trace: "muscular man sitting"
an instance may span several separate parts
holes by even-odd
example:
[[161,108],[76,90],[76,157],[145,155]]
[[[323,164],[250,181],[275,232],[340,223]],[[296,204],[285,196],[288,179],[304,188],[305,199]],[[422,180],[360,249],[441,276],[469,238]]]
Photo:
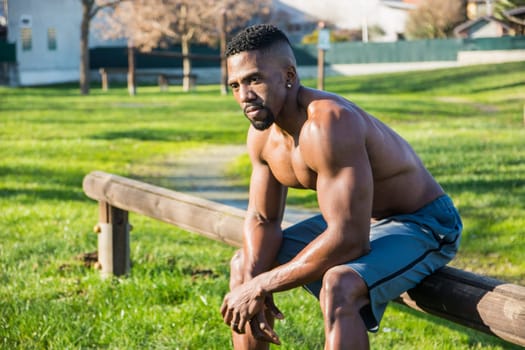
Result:
[[[230,291],[225,297],[221,310],[224,320],[232,329],[234,347],[238,349],[268,348],[269,342],[279,343],[279,339],[273,328],[273,319],[283,317],[273,303],[272,294],[303,285],[319,299],[324,318],[326,339],[325,349],[365,349],[369,347],[367,331],[376,331],[388,302],[415,285],[451,260],[457,252],[462,228],[461,219],[451,200],[431,175],[409,144],[392,129],[342,96],[301,86],[292,48],[287,38],[278,28],[268,25],[257,25],[244,29],[230,41],[227,50],[228,81],[236,100],[251,124],[247,135],[247,145],[252,167],[247,214],[244,225],[243,248],[232,258]],[[283,231],[281,227],[288,187],[317,190],[320,214]]]

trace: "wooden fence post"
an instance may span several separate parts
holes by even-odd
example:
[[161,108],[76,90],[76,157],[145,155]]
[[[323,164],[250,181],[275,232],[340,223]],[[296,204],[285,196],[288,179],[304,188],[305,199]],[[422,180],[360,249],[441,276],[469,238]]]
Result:
[[99,71],[99,73],[101,77],[102,90],[104,91],[108,91],[109,87],[108,79],[108,75],[106,69],[104,68],[100,68]]
[[168,78],[166,74],[159,74],[158,77],[158,84],[160,88],[160,91],[168,91],[168,84],[169,86]]
[[129,244],[130,240],[129,236],[130,226],[128,220],[128,212],[124,210],[114,207],[103,201],[99,201],[99,222],[96,230],[98,233],[98,260],[102,276],[106,277],[112,275],[120,276],[128,273],[130,269],[130,251]]

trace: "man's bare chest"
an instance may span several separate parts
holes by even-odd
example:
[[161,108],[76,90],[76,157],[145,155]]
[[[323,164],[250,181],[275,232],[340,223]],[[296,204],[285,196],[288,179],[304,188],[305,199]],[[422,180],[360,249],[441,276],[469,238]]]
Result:
[[316,189],[317,174],[311,169],[307,165],[299,146],[291,145],[281,145],[268,152],[266,160],[275,178],[282,184],[288,187]]

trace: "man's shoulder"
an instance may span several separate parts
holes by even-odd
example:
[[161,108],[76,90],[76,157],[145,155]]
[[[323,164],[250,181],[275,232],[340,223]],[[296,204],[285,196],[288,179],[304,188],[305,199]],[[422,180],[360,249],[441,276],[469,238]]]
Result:
[[320,100],[312,101],[307,108],[307,116],[306,129],[317,128],[329,130],[333,128],[349,131],[354,130],[362,132],[368,118],[368,115],[354,104],[343,99],[322,99]]
[[355,104],[341,96],[323,91],[316,91],[310,94],[305,106],[309,120],[316,120],[331,119],[331,117],[350,116],[358,116],[362,111]]
[[331,149],[339,149],[343,148],[347,150],[351,147],[357,146],[361,147],[365,143],[369,133],[369,126],[371,122],[367,114],[354,104],[349,101],[334,95],[334,98],[328,98],[313,100],[309,105],[307,110],[308,118],[301,131],[301,136],[300,141],[302,148],[311,147],[317,148],[321,145],[325,145]]
[[310,100],[306,107],[307,112],[309,116],[316,116],[325,114],[337,109],[340,108],[340,101],[334,96],[327,94],[322,94],[313,99]]

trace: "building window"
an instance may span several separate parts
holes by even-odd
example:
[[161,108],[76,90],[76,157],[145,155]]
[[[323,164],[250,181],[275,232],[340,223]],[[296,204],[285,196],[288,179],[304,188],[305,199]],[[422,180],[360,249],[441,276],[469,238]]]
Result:
[[55,51],[57,48],[56,29],[54,28],[48,28],[47,34],[47,38],[48,50],[53,51]]
[[22,50],[25,51],[30,51],[32,48],[32,29],[30,28],[21,28],[21,34]]

